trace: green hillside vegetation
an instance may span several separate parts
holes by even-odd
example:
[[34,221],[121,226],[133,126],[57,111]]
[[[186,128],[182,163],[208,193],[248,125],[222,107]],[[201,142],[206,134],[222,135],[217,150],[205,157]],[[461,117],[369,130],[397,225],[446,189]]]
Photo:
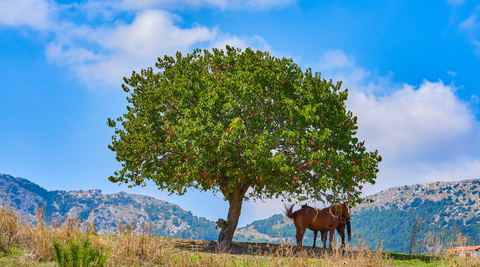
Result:
[[[246,226],[245,229],[251,226],[258,232],[269,236],[274,238],[278,238],[278,240],[270,241],[272,243],[281,243],[280,237],[286,240],[291,242],[296,240],[296,229],[294,225],[292,220],[280,214],[277,214],[263,220],[257,220]],[[303,241],[303,245],[308,246],[313,246],[313,231],[307,229],[304,236]],[[240,238],[236,238],[236,241],[252,241],[267,242],[267,239],[251,239],[247,240]],[[321,241],[319,240],[320,243],[317,242],[318,246],[321,246]],[[320,232],[317,237],[320,238]]]
[[279,238],[280,234],[284,237],[294,237],[296,233],[294,226],[286,224],[288,219],[282,215],[276,214],[269,218],[264,220],[257,220],[246,226],[247,227],[251,225],[259,232],[270,236]]
[[165,223],[160,227],[153,227],[152,232],[153,236],[167,236],[177,238],[184,238],[208,240],[216,240],[219,231],[216,229],[216,225],[212,222],[202,217],[195,217],[190,211],[186,212],[181,212],[181,209],[175,206],[171,207],[167,206],[162,206],[158,207],[152,206],[145,206],[144,208],[147,213],[151,221],[159,220],[161,218],[167,219],[173,218],[172,222],[174,226],[179,227],[181,222],[186,223],[190,228],[174,233],[176,234],[171,235],[168,229],[168,225]]
[[[37,222],[35,228],[19,219],[18,213],[7,206],[0,206],[0,231],[3,235],[0,239],[0,266],[34,266],[372,266],[463,266],[468,267],[479,266],[480,260],[474,257],[458,257],[453,254],[445,255],[410,255],[394,253],[384,253],[381,247],[372,252],[360,242],[357,246],[347,246],[345,252],[337,248],[330,253],[318,248],[314,249],[306,247],[300,252],[293,244],[243,243],[236,242],[227,253],[215,253],[215,241],[152,237],[147,224],[125,225],[117,235],[104,235],[96,233],[88,222],[81,222],[74,218],[58,223],[47,223],[42,216],[36,216]],[[271,220],[277,220],[275,227],[282,227],[290,223],[283,224],[280,215]],[[37,210],[37,214],[44,214],[44,205]],[[257,221],[259,226],[264,222]]]
[[[330,254],[320,249],[305,248],[299,252],[295,246],[286,244],[248,243],[235,243],[227,253],[215,253],[215,241],[209,241],[152,237],[148,225],[129,225],[117,235],[106,235],[96,234],[92,229],[84,228],[85,224],[73,219],[73,224],[66,221],[62,224],[52,224],[48,227],[44,227],[46,222],[39,215],[36,227],[32,227],[28,224],[23,224],[11,208],[2,205],[0,209],[0,228],[3,238],[0,239],[0,250],[2,254],[0,261],[0,266],[141,266],[324,266],[456,266],[478,266],[479,258],[465,258],[453,256],[416,256],[401,254],[385,253],[380,250],[370,251],[361,245],[357,247],[349,247],[344,251],[335,248]],[[38,212],[42,213],[43,207]]]
[[[352,229],[355,236],[352,245],[360,238],[364,240],[370,249],[374,249],[376,244],[383,241],[383,250],[401,253],[409,253],[413,218],[420,215],[423,229],[417,233],[417,248],[422,249],[421,241],[428,237],[428,232],[444,233],[445,238],[450,238],[458,232],[463,234],[469,241],[468,245],[480,245],[480,207],[480,179],[456,182],[440,182],[391,188],[368,197],[374,199],[374,203],[366,203],[352,209]],[[189,211],[185,211],[177,205],[146,196],[132,195],[123,192],[110,195],[103,195],[100,190],[80,191],[49,191],[25,179],[0,174],[0,204],[7,205],[28,215],[33,226],[36,207],[45,200],[46,207],[46,220],[73,212],[83,220],[94,220],[98,232],[106,229],[115,230],[119,224],[144,223],[152,222],[151,229],[153,236],[210,240],[216,240],[219,232],[215,223],[204,218],[195,216]],[[280,243],[280,236],[286,240],[295,241],[296,230],[292,221],[280,214],[261,220],[256,220],[242,229],[251,229],[233,239],[238,242],[261,242]],[[307,230],[304,237],[304,245],[309,246],[313,245],[313,231]],[[322,245],[319,239],[318,246]]]
[[[480,189],[480,180],[468,180],[457,182],[437,182],[426,184],[419,184],[388,189],[368,197],[375,201],[371,203],[367,202],[352,210],[352,229],[355,235],[352,245],[356,245],[359,237],[364,240],[371,250],[378,244],[383,244],[383,248],[388,251],[403,253],[409,253],[414,217],[419,216],[422,222],[422,229],[416,235],[416,250],[426,252],[426,245],[422,244],[433,232],[437,236],[442,232],[444,247],[446,248],[448,241],[454,238],[455,233],[460,233],[469,240],[468,245],[479,245],[480,221],[479,193]],[[245,227],[251,227],[258,232],[275,238],[279,238],[279,231],[284,238],[295,240],[296,229],[290,220],[279,214],[263,220],[258,220]],[[305,244],[312,245],[313,231],[307,230],[304,236]]]
[[215,227],[215,223],[204,218],[195,216],[189,211],[185,211],[177,205],[155,199],[147,196],[131,195],[123,192],[111,195],[103,195],[100,190],[78,191],[49,191],[23,178],[16,178],[9,175],[0,174],[0,195],[0,204],[7,205],[23,213],[34,226],[36,208],[41,204],[45,203],[45,218],[47,222],[55,218],[60,218],[68,214],[84,221],[93,221],[96,226],[96,231],[113,231],[121,224],[143,223],[152,222],[151,230],[154,236],[197,239],[206,240],[216,240],[219,232]]
[[418,232],[417,239],[424,239],[426,234],[430,231],[443,232],[447,237],[452,236],[457,232],[461,233],[471,241],[471,245],[479,245],[480,224],[476,223],[480,221],[480,217],[476,213],[459,219],[449,218],[450,213],[447,211],[453,207],[461,211],[467,212],[471,211],[470,206],[463,207],[453,200],[451,196],[440,201],[434,202],[427,199],[423,201],[417,197],[410,207],[404,207],[410,211],[401,210],[394,206],[389,209],[375,207],[354,213],[352,217],[352,227],[359,237],[363,239],[372,246],[379,241],[383,241],[384,248],[390,251],[403,253],[407,253],[410,248],[410,241],[412,230],[413,216],[419,216],[424,221],[422,230]]
[[[448,219],[449,212],[444,211],[449,207],[459,205],[451,199],[453,197],[449,197],[437,202],[427,200],[423,201],[417,197],[410,207],[403,207],[410,211],[401,210],[397,206],[393,205],[388,209],[375,207],[365,209],[352,213],[352,229],[357,239],[361,238],[369,245],[370,249],[374,249],[379,242],[383,242],[383,248],[388,251],[403,253],[408,253],[410,248],[410,240],[412,232],[413,217],[418,215],[424,220],[423,229],[417,233],[417,240],[423,240],[429,231],[443,232],[448,237],[453,236],[456,232],[460,232],[472,242],[472,246],[478,244],[478,236],[480,232],[480,224],[476,224],[480,220],[480,216],[474,215],[466,220],[467,225],[464,225],[464,220],[460,219]],[[283,215],[277,214],[263,220],[257,220],[246,226],[247,227],[252,226],[258,232],[274,237],[279,237],[279,231],[284,238],[295,240],[296,230],[293,224],[285,224],[287,220]],[[313,245],[313,231],[307,230],[304,236],[305,245]],[[470,209],[460,207],[460,209],[468,211]],[[439,216],[441,217],[436,222],[435,218]],[[281,241],[275,241],[272,243],[278,243]],[[410,213],[412,207],[414,212]]]

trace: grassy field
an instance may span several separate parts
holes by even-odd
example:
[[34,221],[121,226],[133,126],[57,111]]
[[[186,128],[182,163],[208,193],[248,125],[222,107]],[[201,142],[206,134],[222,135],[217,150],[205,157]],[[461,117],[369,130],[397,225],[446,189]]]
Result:
[[305,247],[302,251],[298,251],[293,243],[272,244],[262,243],[234,243],[229,251],[215,254],[215,242],[197,240],[151,237],[149,225],[118,225],[118,235],[99,235],[95,233],[93,224],[69,218],[53,221],[46,227],[44,221],[44,212],[41,208],[37,213],[37,222],[35,228],[23,222],[9,207],[0,207],[0,266],[480,266],[480,260],[473,258],[462,258],[454,255],[436,256],[409,255],[383,252],[381,246],[371,252],[362,241],[356,246],[347,246],[345,250],[335,249],[331,252]]

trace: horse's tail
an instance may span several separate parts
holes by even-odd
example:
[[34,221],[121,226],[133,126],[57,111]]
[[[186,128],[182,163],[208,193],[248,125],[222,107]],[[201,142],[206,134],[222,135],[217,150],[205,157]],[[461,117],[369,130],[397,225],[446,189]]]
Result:
[[293,208],[294,204],[290,205],[284,204],[285,210],[284,214],[289,218],[291,219],[295,219],[297,214],[293,213]]
[[352,237],[351,228],[351,224],[349,219],[347,222],[347,227],[348,241],[351,241]]

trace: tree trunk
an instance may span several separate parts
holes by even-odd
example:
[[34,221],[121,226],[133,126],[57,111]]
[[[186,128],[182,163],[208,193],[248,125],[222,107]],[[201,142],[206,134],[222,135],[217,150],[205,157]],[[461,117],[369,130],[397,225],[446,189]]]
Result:
[[238,224],[244,197],[247,190],[250,186],[245,184],[246,185],[236,186],[233,192],[226,197],[229,203],[229,209],[227,219],[227,221],[220,220],[217,223],[221,229],[218,239],[216,248],[216,252],[223,252],[230,248],[233,237]]
[[418,231],[423,230],[423,228],[421,225],[422,222],[420,216],[418,215],[414,217],[412,232],[411,238],[410,249],[410,254],[412,254],[416,251],[414,251],[415,243],[415,238]]

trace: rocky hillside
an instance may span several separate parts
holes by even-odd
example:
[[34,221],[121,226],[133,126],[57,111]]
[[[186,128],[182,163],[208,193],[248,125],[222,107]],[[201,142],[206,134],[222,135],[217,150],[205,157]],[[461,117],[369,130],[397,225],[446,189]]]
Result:
[[[476,245],[480,244],[479,234],[480,230],[480,179],[475,179],[456,182],[437,182],[390,188],[365,198],[373,201],[373,203],[365,202],[352,209],[352,228],[356,237],[360,237],[373,248],[379,242],[383,242],[383,248],[390,251],[399,252],[409,252],[410,242],[413,218],[418,216],[421,220],[423,229],[417,235],[418,240],[425,238],[428,232],[444,232],[446,240],[459,232],[468,238],[471,245]],[[258,241],[279,242],[280,235],[293,241],[296,231],[291,220],[282,215],[278,214],[267,219],[256,221],[246,227],[239,229],[235,239],[242,241]],[[305,238],[307,244],[311,244],[313,235],[312,231],[306,231]]]
[[424,203],[433,202],[450,201],[454,203],[453,205],[447,205],[441,216],[435,216],[435,221],[439,221],[442,216],[447,221],[451,219],[462,219],[465,225],[471,224],[468,220],[475,216],[478,216],[480,211],[480,179],[474,179],[457,182],[434,182],[422,184],[416,184],[408,186],[389,188],[373,195],[367,197],[367,199],[373,200],[373,203],[366,202],[361,204],[354,209],[358,211],[374,207],[382,209],[387,209],[396,208],[403,211],[407,211],[414,210]]
[[473,179],[455,182],[436,182],[391,188],[382,191],[366,198],[373,200],[373,203],[363,203],[354,210],[355,225],[358,229],[357,233],[368,242],[373,243],[375,238],[384,241],[384,246],[393,251],[405,252],[409,251],[413,217],[419,217],[422,221],[423,230],[419,232],[418,238],[422,240],[428,232],[445,232],[445,238],[451,239],[458,231],[467,237],[470,245],[478,245],[480,241],[479,237],[480,227],[480,179]]
[[152,222],[152,233],[157,236],[184,237],[195,239],[216,240],[218,236],[218,231],[215,227],[215,223],[204,218],[198,217],[174,204],[148,196],[131,194],[121,192],[114,194],[102,194],[101,190],[75,191],[49,191],[23,178],[16,178],[9,175],[0,174],[0,205],[8,205],[21,212],[22,216],[34,224],[36,210],[39,204],[45,203],[47,221],[57,217],[79,217],[84,220],[94,221],[98,232],[103,233],[114,233],[119,223],[128,224],[136,223],[139,225]]
[[[395,252],[408,252],[410,244],[413,217],[418,217],[423,221],[422,225],[423,229],[417,235],[418,240],[425,238],[428,232],[444,232],[446,238],[452,237],[457,231],[469,238],[469,245],[480,245],[480,179],[455,182],[437,182],[390,188],[368,197],[374,203],[366,202],[351,209],[353,231],[356,237],[360,237],[373,248],[379,242],[383,242],[383,249]],[[200,218],[174,204],[147,196],[130,194],[123,192],[112,194],[104,194],[99,190],[77,191],[48,191],[25,179],[0,174],[0,204],[8,205],[21,212],[22,216],[33,223],[36,209],[40,203],[46,203],[47,220],[63,216],[76,217],[95,222],[98,233],[114,233],[119,223],[130,224],[134,222],[139,224],[152,222],[152,231],[155,236],[183,237],[195,239],[216,240],[219,232],[215,227],[215,223],[204,218]],[[267,219],[255,221],[245,227],[239,228],[234,237],[235,241],[279,243],[281,237],[294,243],[296,231],[292,221],[281,214],[277,214]],[[304,238],[304,245],[311,245],[313,241],[313,232],[307,231]]]

